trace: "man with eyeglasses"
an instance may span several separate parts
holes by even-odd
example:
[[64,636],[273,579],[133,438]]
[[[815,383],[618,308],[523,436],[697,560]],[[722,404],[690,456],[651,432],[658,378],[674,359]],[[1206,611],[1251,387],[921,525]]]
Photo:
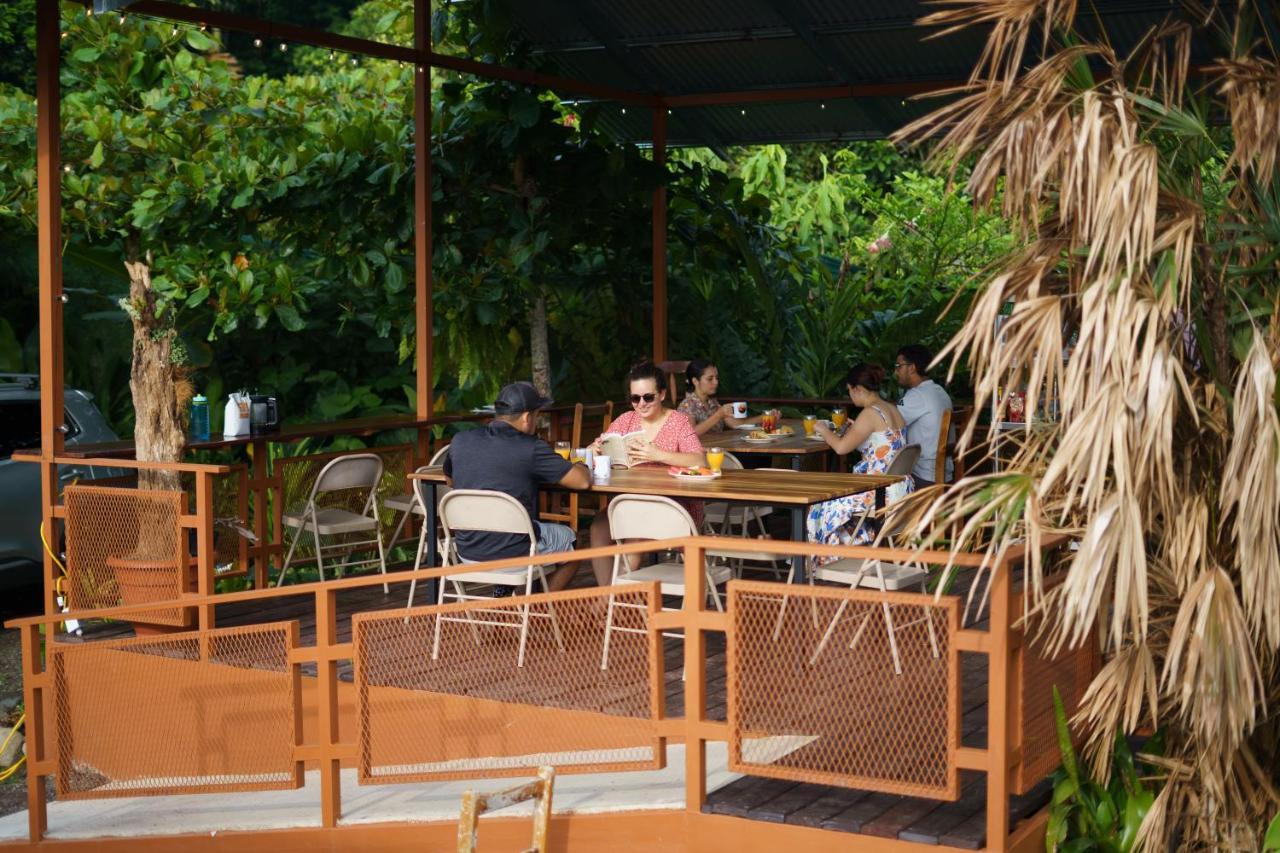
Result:
[[[926,375],[933,356],[925,346],[914,344],[902,347],[897,353],[894,366],[894,375],[898,382],[906,391],[898,408],[906,423],[908,443],[920,445],[921,453],[911,473],[917,488],[934,485],[939,437],[943,412],[952,410],[952,402],[947,392]],[[948,482],[953,478],[952,462],[947,459],[945,477]]]
[[[571,463],[557,454],[547,443],[535,435],[538,412],[552,404],[554,400],[541,396],[530,382],[516,382],[503,387],[495,402],[495,418],[483,427],[459,433],[450,444],[450,452],[444,464],[444,472],[453,488],[495,490],[515,497],[528,512],[536,538],[538,554],[571,552],[575,544],[575,532],[566,525],[539,521],[537,509],[538,486],[544,484],[557,484],[574,489],[584,489],[590,486],[590,473],[585,465]],[[528,555],[528,537],[509,534],[466,530],[458,530],[456,540],[459,557],[468,562],[480,562]],[[578,565],[572,562],[547,575],[549,591],[560,591],[568,584]],[[499,595],[511,588],[498,586],[494,592]]]

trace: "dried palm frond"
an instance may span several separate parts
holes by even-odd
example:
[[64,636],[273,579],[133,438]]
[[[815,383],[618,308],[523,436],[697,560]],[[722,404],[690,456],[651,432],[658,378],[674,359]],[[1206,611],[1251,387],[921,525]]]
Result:
[[[1249,848],[1265,818],[1280,808],[1280,722],[1272,710],[1280,700],[1280,435],[1275,370],[1280,351],[1280,108],[1280,62],[1248,34],[1259,19],[1253,0],[1173,12],[1122,54],[1102,33],[1091,40],[1074,28],[1076,4],[1057,0],[949,0],[923,22],[947,32],[977,24],[990,28],[985,49],[956,99],[898,132],[898,141],[931,146],[933,163],[952,170],[971,163],[967,187],[978,205],[998,204],[1024,242],[980,285],[961,328],[939,356],[972,372],[976,403],[1000,421],[1012,390],[1025,388],[1032,413],[1022,431],[988,433],[985,454],[1004,456],[1005,472],[973,476],[913,498],[904,508],[922,546],[978,551],[985,560],[965,608],[984,598],[999,559],[1020,543],[1031,544],[1022,586],[1026,615],[1045,621],[1050,649],[1099,642],[1105,661],[1077,711],[1092,764],[1103,769],[1117,733],[1161,727],[1168,741],[1164,787],[1142,826],[1141,845],[1155,850],[1178,830],[1186,846]],[[1208,30],[1229,35],[1231,54],[1207,68],[1214,82],[1190,90],[1192,40]],[[1078,539],[1078,550],[1042,561],[1033,545],[1060,531]],[[1042,401],[1057,397],[1057,421],[1034,423]],[[975,418],[959,439],[962,453],[978,440]],[[1230,117],[1230,141],[1211,123],[1218,114]],[[1063,361],[1065,329],[1075,332],[1075,350]]]

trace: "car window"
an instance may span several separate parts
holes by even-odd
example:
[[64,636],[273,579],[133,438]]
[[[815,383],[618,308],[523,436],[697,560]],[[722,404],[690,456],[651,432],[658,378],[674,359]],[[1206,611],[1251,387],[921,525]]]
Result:
[[15,450],[40,446],[40,409],[38,400],[0,400],[0,460],[9,459]]

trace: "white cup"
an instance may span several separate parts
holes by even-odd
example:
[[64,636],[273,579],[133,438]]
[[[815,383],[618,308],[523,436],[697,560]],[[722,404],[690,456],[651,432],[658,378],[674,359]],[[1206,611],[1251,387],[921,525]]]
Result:
[[744,402],[734,402],[732,405],[732,416],[735,418],[746,418],[748,413],[747,404]]
[[584,464],[588,467],[589,470],[594,470],[594,464],[595,452],[591,447],[582,448],[582,452],[581,454],[584,460]]
[[607,484],[611,482],[611,476],[612,464],[609,456],[601,454],[594,457],[593,464],[593,482],[601,484]]

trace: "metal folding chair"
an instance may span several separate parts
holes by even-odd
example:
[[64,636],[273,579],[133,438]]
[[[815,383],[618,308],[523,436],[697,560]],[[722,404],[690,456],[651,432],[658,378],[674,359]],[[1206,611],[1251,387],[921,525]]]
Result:
[[[284,526],[294,528],[295,532],[275,585],[281,585],[302,534],[308,532],[312,533],[320,578],[324,581],[324,553],[338,551],[346,553],[338,568],[377,564],[385,578],[386,564],[376,500],[376,491],[383,475],[383,460],[375,454],[365,453],[338,457],[327,463],[318,475],[306,503],[300,510],[283,512],[282,519]],[[334,506],[321,506],[319,500],[329,493],[367,490],[360,513]],[[345,541],[330,545],[322,544],[321,536],[345,536],[354,533],[372,533],[373,537],[367,540]],[[377,545],[377,558],[352,562],[349,557],[364,545]],[[384,581],[384,594],[390,590]]]
[[[425,511],[417,488],[413,488],[409,494],[398,494],[387,497],[383,502],[383,509],[402,514],[393,533],[388,542],[389,547],[394,547],[398,541],[405,525],[411,515],[425,516]],[[442,465],[448,456],[449,446],[447,445],[437,450],[427,465],[419,467],[415,473],[420,473],[426,468]],[[437,500],[449,491],[448,486],[438,486],[437,491]]]
[[[537,540],[526,508],[512,496],[498,491],[465,489],[454,489],[440,501],[440,515],[444,536],[444,566],[467,564],[457,553],[455,533],[460,530],[515,534],[529,537],[529,557],[536,556]],[[549,591],[542,565],[532,563],[525,567],[473,571],[441,578],[437,604],[444,604],[448,598],[457,601],[485,600],[489,597],[468,594],[464,584],[483,584],[524,588],[525,595],[530,595],[535,576],[541,584],[543,591]],[[547,603],[547,613],[532,613],[530,605],[526,603],[520,607],[519,623],[492,619],[486,620],[476,619],[474,613],[506,615],[509,611],[493,608],[468,611],[460,617],[436,615],[432,654],[432,659],[438,659],[443,622],[464,622],[469,625],[476,643],[480,643],[478,626],[519,627],[518,666],[523,667],[531,617],[549,618],[558,647],[565,649],[553,605]],[[416,580],[411,586],[408,607],[412,602]],[[420,481],[415,481],[415,489],[421,489]],[[419,559],[423,550],[420,536]],[[415,560],[415,571],[420,564]],[[454,592],[447,591],[451,584]]]
[[[670,498],[649,495],[626,494],[615,497],[609,504],[608,511],[611,534],[616,541],[637,540],[653,540],[697,536],[698,529],[688,511]],[[614,557],[611,585],[659,582],[661,595],[685,597],[685,564],[678,562],[662,562],[632,570],[628,556],[619,554]],[[645,611],[642,605],[617,602],[611,593],[608,602],[601,668],[607,670],[611,635],[613,631],[647,634],[647,628],[627,628],[614,626],[615,609],[627,607]],[[724,610],[717,587],[731,579],[732,571],[728,566],[705,562],[703,567],[707,590],[717,610]]]

